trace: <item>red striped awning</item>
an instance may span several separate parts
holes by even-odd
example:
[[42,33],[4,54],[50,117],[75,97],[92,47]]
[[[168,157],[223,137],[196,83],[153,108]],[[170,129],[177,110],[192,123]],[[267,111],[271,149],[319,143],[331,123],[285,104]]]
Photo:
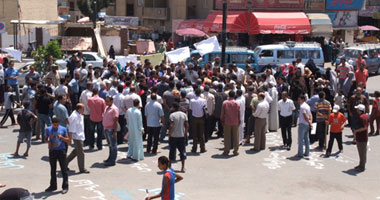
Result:
[[203,20],[185,20],[181,22],[180,23],[177,28],[178,29],[194,28],[200,30],[204,29],[203,28]]
[[[247,33],[248,31],[248,13],[245,11],[228,11],[227,14],[227,25],[226,32],[237,33]],[[203,31],[208,32],[221,32],[222,30],[223,15],[222,11],[212,11],[214,12],[210,13],[204,22],[203,27]]]

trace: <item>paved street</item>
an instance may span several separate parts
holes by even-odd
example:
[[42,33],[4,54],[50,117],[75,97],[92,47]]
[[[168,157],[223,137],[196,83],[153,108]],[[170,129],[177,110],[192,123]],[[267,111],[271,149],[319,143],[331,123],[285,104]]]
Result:
[[[187,172],[183,174],[184,180],[176,184],[176,195],[178,200],[193,200],[200,199],[204,200],[233,199],[245,200],[258,199],[380,199],[380,136],[370,137],[369,142],[368,160],[365,172],[358,173],[352,169],[358,164],[358,155],[356,146],[351,144],[351,132],[347,127],[344,132],[344,154],[333,154],[339,150],[335,142],[332,155],[329,159],[321,157],[322,152],[313,150],[309,159],[297,160],[294,156],[297,150],[297,130],[293,127],[293,145],[290,152],[279,148],[282,144],[280,131],[267,134],[267,147],[265,151],[254,153],[250,151],[251,145],[241,147],[239,157],[227,157],[221,156],[223,146],[222,139],[213,139],[206,144],[207,152],[203,154],[189,154],[186,163]],[[35,199],[80,200],[80,199],[141,200],[146,196],[146,188],[152,194],[160,191],[162,175],[158,170],[156,160],[161,155],[168,155],[168,147],[166,143],[160,145],[161,153],[156,156],[146,155],[144,161],[135,163],[125,160],[127,151],[127,144],[119,145],[117,166],[105,168],[101,162],[108,157],[108,147],[104,146],[103,151],[86,151],[86,168],[92,173],[86,174],[69,173],[69,191],[65,196],[60,193],[62,180],[59,175],[58,182],[58,191],[54,193],[45,193],[44,190],[49,186],[50,174],[47,145],[34,140],[29,157],[25,158],[13,158],[10,154],[14,152],[18,133],[18,126],[0,130],[0,182],[8,185],[0,189],[0,193],[10,187],[23,187],[34,193]],[[379,89],[380,76],[371,76],[368,85],[368,89],[372,94],[375,89]],[[76,159],[68,166],[78,172]],[[180,170],[180,163],[174,164],[174,169]],[[24,152],[25,144],[22,144],[20,153]],[[186,148],[190,152],[190,145]],[[11,124],[9,119],[6,125]]]

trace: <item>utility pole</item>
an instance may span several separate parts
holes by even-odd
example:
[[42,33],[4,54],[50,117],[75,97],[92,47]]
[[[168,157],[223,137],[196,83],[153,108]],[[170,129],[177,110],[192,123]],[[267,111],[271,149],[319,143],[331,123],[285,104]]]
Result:
[[17,36],[15,37],[19,37],[18,45],[17,43],[16,41],[16,46],[13,48],[21,50],[20,46],[21,48],[21,9],[19,0],[17,0],[18,14],[18,27]]
[[97,0],[94,0],[93,5],[94,3],[94,18],[93,22],[94,30],[96,28],[97,14],[98,14],[97,9]]
[[226,28],[227,12],[227,0],[223,0],[223,15],[222,32],[222,53],[221,57],[222,61],[222,65],[223,67],[226,63],[225,62],[226,59],[225,58],[226,54],[225,56],[226,44]]

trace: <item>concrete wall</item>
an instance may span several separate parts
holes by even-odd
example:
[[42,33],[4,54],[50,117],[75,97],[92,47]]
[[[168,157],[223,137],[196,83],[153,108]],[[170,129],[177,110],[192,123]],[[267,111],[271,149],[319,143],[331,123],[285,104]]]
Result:
[[[4,33],[3,35],[2,33],[1,42],[2,46],[0,47],[4,48],[9,47],[14,45],[14,43],[13,34]],[[43,45],[46,45],[52,38],[53,40],[55,36],[50,35],[50,33],[44,29],[43,30]],[[23,48],[23,50],[26,50],[28,47],[28,35],[22,35],[21,37],[21,41]],[[29,33],[30,41],[32,41],[36,40],[36,30],[35,28]]]
[[113,45],[115,50],[116,54],[121,54],[121,40],[120,36],[101,36],[101,37],[103,44],[104,47],[107,52],[110,48],[111,45]]

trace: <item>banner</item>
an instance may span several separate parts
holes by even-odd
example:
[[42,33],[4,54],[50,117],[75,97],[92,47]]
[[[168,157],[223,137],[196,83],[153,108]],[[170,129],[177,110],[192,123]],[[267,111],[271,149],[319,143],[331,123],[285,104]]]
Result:
[[171,64],[172,63],[177,63],[185,60],[190,57],[190,51],[189,47],[185,47],[177,49],[176,50],[165,53],[168,58]]
[[325,9],[325,0],[304,0],[304,9],[307,11],[324,11]]
[[202,56],[208,53],[215,51],[219,51],[220,49],[219,43],[217,38],[218,37],[215,36],[211,37],[198,43],[195,43],[194,45],[197,50],[198,50],[200,55]]
[[149,59],[150,63],[151,61],[152,66],[160,65],[164,59],[165,54],[163,53],[159,53],[155,54],[148,55],[142,56],[140,56],[140,60],[141,64],[144,64],[145,59]]
[[326,0],[326,9],[331,10],[361,10],[363,6],[365,0]]
[[104,19],[106,25],[116,25],[133,26],[138,26],[139,24],[139,19],[138,17],[134,17],[116,16],[105,16]]
[[117,62],[121,65],[120,66],[124,68],[125,67],[127,63],[133,62],[136,65],[138,63],[137,56],[117,56],[116,58]]
[[343,28],[354,27],[354,28],[358,26],[358,11],[339,11],[337,12],[326,12],[326,13],[330,18],[333,25],[333,28]]
[[1,48],[2,51],[6,52],[18,61],[20,61],[21,63],[22,59],[22,52],[13,48],[14,47],[10,47],[8,48]]
[[379,12],[380,12],[380,6],[366,6],[366,9],[364,10],[360,10],[359,12],[359,16],[364,17],[373,17],[373,14]]

